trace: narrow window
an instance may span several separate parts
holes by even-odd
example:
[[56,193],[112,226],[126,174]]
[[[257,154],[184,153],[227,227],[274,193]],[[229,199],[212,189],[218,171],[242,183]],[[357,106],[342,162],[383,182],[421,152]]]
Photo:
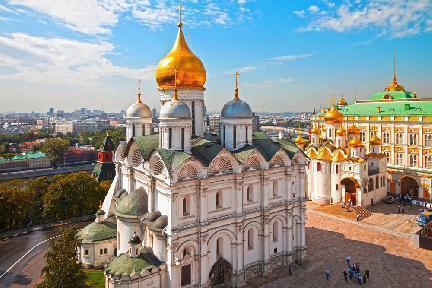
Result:
[[84,255],[88,256],[88,251],[87,248],[84,252]]
[[339,172],[339,166],[337,165],[336,164],[335,169],[336,174],[340,173]]
[[181,287],[189,285],[191,285],[191,264],[187,264],[189,265],[183,265],[181,268]]
[[107,248],[104,248],[104,254],[107,254]]
[[216,206],[217,210],[218,208],[222,208],[222,197],[221,193],[223,192],[217,192],[216,195]]
[[278,195],[278,183],[277,181],[273,181],[273,195],[274,197]]
[[253,201],[251,188],[249,185],[246,189],[246,194],[247,202],[251,202]]
[[135,126],[136,125],[132,124],[132,136],[135,137]]
[[103,253],[103,249],[100,249],[100,255],[104,254]]
[[254,239],[253,230],[252,228],[248,230],[248,250],[252,250],[254,247],[254,242],[253,244]]
[[236,140],[236,133],[237,135],[236,130],[237,127],[235,125],[233,128],[233,148],[236,148],[236,143],[237,145]]
[[143,123],[142,128],[142,135],[145,136],[146,135],[145,130],[145,126]]
[[226,128],[224,124],[223,127],[223,144],[225,147],[225,141],[226,135],[225,137],[226,133]]
[[183,201],[182,206],[183,204],[183,216],[185,216],[189,215],[189,210],[188,208],[189,204],[188,206],[188,201],[187,197],[184,197],[182,203]]
[[216,248],[216,255],[219,256],[224,256],[222,255],[223,251],[223,239],[222,237],[217,239]]
[[339,186],[340,185],[336,184],[336,190],[339,190]]
[[248,144],[248,126],[245,126],[245,132],[246,136],[245,134],[246,138],[246,144]]
[[181,127],[181,150],[184,150],[184,132],[185,132],[183,127],[182,129]]
[[172,146],[172,128],[169,128],[168,135],[169,139],[168,140],[168,146],[170,150]]
[[191,104],[192,108],[191,110],[192,114],[192,133],[193,135],[197,134],[195,132],[195,103],[193,100]]
[[319,161],[317,164],[317,171],[321,171],[321,164]]
[[278,240],[278,223],[276,220],[273,224],[273,242],[277,242]]

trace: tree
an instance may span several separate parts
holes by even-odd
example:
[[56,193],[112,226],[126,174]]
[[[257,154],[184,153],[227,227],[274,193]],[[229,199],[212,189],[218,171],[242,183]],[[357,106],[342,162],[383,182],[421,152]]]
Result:
[[44,213],[43,199],[44,195],[48,193],[49,186],[60,177],[54,176],[56,177],[38,177],[33,180],[29,184],[29,188],[33,193],[33,199],[31,207],[29,214],[31,219],[34,224],[44,222],[44,216],[43,211]]
[[29,214],[29,210],[31,206],[31,203],[33,196],[31,189],[29,189],[26,181],[19,179],[11,180],[0,183],[0,228],[7,227],[9,230],[18,227],[24,223]]
[[63,156],[64,152],[68,149],[69,145],[69,141],[58,138],[53,138],[51,139],[47,139],[45,143],[42,145],[41,150],[42,152],[46,153],[49,157],[53,164],[60,164],[63,160]]
[[61,229],[61,234],[50,242],[50,249],[45,256],[46,262],[46,266],[42,269],[42,274],[44,278],[43,282],[37,285],[38,288],[85,288],[89,287],[85,284],[86,276],[78,260],[76,249],[79,244],[79,240],[77,234],[77,227],[72,226]]

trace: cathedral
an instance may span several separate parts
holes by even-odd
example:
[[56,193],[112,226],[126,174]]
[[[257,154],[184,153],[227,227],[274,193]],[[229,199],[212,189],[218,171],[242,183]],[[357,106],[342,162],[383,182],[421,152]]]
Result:
[[278,267],[302,263],[306,256],[305,235],[305,167],[307,158],[302,150],[286,139],[273,140],[261,132],[252,132],[253,116],[251,106],[241,98],[238,87],[239,74],[236,73],[234,96],[222,107],[221,114],[218,141],[206,140],[204,125],[206,111],[204,97],[206,77],[206,71],[202,62],[190,49],[184,37],[182,24],[180,20],[176,40],[172,50],[157,64],[156,79],[159,88],[161,105],[159,120],[159,133],[155,134],[152,128],[152,111],[143,101],[143,96],[139,88],[136,102],[126,110],[126,141],[119,144],[114,153],[115,177],[95,220],[78,233],[82,243],[78,250],[80,261],[87,267],[104,267],[106,287],[244,287],[247,280],[253,277],[266,275]]

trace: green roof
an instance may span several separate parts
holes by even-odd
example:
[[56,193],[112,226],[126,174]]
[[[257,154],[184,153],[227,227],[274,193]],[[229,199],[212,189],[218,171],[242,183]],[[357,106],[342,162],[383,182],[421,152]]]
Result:
[[[409,100],[403,101],[382,101],[360,102],[355,103],[344,107],[339,110],[344,116],[352,115],[353,116],[401,116],[408,115],[406,116],[417,115],[419,116],[424,115],[432,115],[432,100]],[[380,107],[378,112],[378,107]]]
[[390,95],[390,99],[400,100],[401,99],[409,99],[416,98],[414,94],[414,93],[406,91],[381,91],[374,94],[371,99],[374,100],[381,100],[386,99],[386,95]]
[[246,145],[242,147],[242,148],[235,151],[233,151],[233,153],[237,158],[239,160],[242,162],[246,160],[249,156],[257,150],[256,148],[250,145]]
[[223,148],[222,146],[213,142],[207,140],[203,138],[196,138],[192,140],[192,146],[191,151],[193,155],[197,158],[206,166],[208,166],[211,162],[219,153]]
[[116,238],[116,225],[114,217],[109,217],[100,223],[94,222],[86,226],[78,232],[78,236],[83,243],[91,243],[104,240]]
[[181,151],[174,151],[166,149],[161,148],[157,150],[163,161],[167,169],[170,173],[174,170],[181,166],[184,162],[190,158],[191,158],[191,155]]
[[255,146],[261,153],[265,158],[268,161],[272,159],[272,158],[281,147],[281,145],[270,138],[263,132],[254,132],[253,135],[253,146]]
[[133,137],[133,139],[138,146],[139,146],[142,156],[146,161],[150,155],[150,153],[154,150],[158,149],[159,145],[159,134],[153,134],[151,135],[143,136]]
[[286,151],[290,158],[291,158],[296,154],[299,149],[297,145],[296,144],[292,142],[287,139],[283,138],[284,139],[278,139],[278,143],[280,143],[283,149]]
[[116,208],[116,215],[121,216],[130,216],[139,217],[143,215],[148,212],[148,208],[147,204],[148,200],[147,194],[142,186],[134,190],[127,195],[118,202]]
[[112,276],[127,276],[140,275],[144,272],[152,269],[159,266],[163,263],[153,254],[149,248],[141,248],[141,253],[136,257],[131,257],[128,253],[124,253],[112,259],[107,265],[105,269],[105,274]]
[[[45,153],[38,151],[36,152],[28,152],[17,155],[9,159],[10,160],[21,160],[34,159],[43,158],[47,158],[47,156]],[[2,158],[7,160],[9,160],[6,158]]]

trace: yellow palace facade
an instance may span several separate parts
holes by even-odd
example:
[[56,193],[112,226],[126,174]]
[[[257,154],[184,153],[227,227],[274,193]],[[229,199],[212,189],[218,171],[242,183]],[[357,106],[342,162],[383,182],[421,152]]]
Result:
[[[382,91],[376,93],[368,100],[359,100],[354,103],[350,104],[343,98],[339,100],[336,107],[343,116],[343,127],[348,131],[356,130],[360,135],[360,139],[368,153],[371,149],[370,140],[374,135],[380,139],[380,152],[387,155],[387,169],[388,173],[387,180],[388,192],[405,194],[407,193],[420,200],[431,201],[432,169],[432,98],[418,98],[416,94],[405,90],[403,86],[399,84],[394,72],[392,83]],[[312,126],[320,133],[325,133],[325,125],[324,116],[328,109],[324,109],[312,117]]]

